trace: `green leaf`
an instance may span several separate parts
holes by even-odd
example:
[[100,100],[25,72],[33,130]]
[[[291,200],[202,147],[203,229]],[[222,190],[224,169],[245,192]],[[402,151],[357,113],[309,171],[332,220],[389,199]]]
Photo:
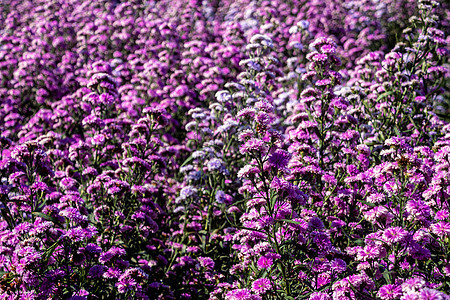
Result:
[[390,284],[391,282],[391,278],[389,270],[386,269],[382,274],[387,283]]
[[353,241],[355,244],[363,246],[361,245],[364,245],[364,240],[362,239],[357,239]]
[[180,167],[180,168],[184,166],[194,159],[192,155],[188,157],[183,163]]
[[291,223],[295,224],[299,224],[300,225],[305,224],[297,221],[296,221],[285,219],[281,219],[277,221]]
[[277,267],[282,274],[283,272],[282,265],[283,264],[279,263],[278,262]]
[[377,97],[377,101],[388,96],[393,94],[395,92],[393,91],[390,91],[383,93]]
[[378,206],[374,203],[372,203],[362,200],[356,200],[359,202],[372,207]]
[[55,218],[40,212],[33,212],[31,213],[37,217],[40,217],[46,220],[56,222],[54,223],[58,223],[58,220]]
[[43,257],[44,260],[47,260],[53,253],[58,245],[58,241],[56,242],[47,249],[45,251]]
[[98,222],[96,221],[95,218],[94,214],[91,214],[91,212],[88,216],[88,218],[90,222],[90,223],[95,224]]

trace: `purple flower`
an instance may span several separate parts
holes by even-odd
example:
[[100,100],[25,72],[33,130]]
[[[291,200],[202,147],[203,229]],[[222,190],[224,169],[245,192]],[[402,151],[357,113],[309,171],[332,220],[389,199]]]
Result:
[[358,247],[359,250],[357,252],[357,260],[362,261],[366,261],[370,260],[377,259],[380,257],[381,252],[378,246],[372,245],[367,245],[363,248]]
[[32,190],[37,191],[47,191],[48,187],[44,182],[38,181],[34,183],[31,187]]
[[254,132],[252,130],[248,129],[246,130],[244,130],[239,134],[238,139],[239,141],[243,142],[250,138],[254,137]]
[[246,118],[251,119],[255,117],[256,111],[254,108],[245,108],[241,110],[240,110],[237,115],[238,118]]
[[225,90],[221,90],[221,91],[216,92],[215,96],[217,100],[221,103],[224,103],[228,101],[232,100],[232,97],[229,92]]
[[137,283],[136,282],[133,278],[122,278],[124,279],[120,279],[116,284],[117,289],[119,293],[125,293],[127,292],[135,289]]
[[69,207],[65,209],[61,211],[60,211],[59,215],[67,218],[71,221],[78,223],[84,222],[88,220],[87,216],[81,214],[78,210],[78,209],[71,207]]
[[233,198],[231,196],[220,190],[218,191],[217,191],[215,196],[216,202],[220,204],[224,203],[228,205],[232,204],[233,200]]
[[413,292],[422,289],[422,286],[423,288],[425,284],[425,280],[422,278],[418,277],[415,277],[408,279],[403,283],[402,284],[402,290],[405,292]]
[[306,20],[299,20],[301,21],[297,22],[297,25],[301,28],[305,30],[309,28],[310,22]]
[[287,181],[283,179],[276,176],[275,175],[271,183],[270,187],[278,191],[279,190],[285,191],[289,190],[290,186],[290,183]]
[[262,151],[265,150],[265,145],[264,141],[261,140],[256,138],[251,138],[243,145],[241,145],[240,150],[239,148],[241,154],[243,154],[254,151],[260,152],[264,152]]
[[101,247],[95,244],[91,243],[88,243],[90,244],[86,245],[85,250],[91,253],[100,253],[102,251]]
[[266,293],[268,291],[272,289],[272,285],[269,279],[265,278],[261,278],[254,281],[253,280],[252,287],[252,291],[260,295],[262,295]]
[[20,297],[21,300],[32,300],[37,299],[37,295],[35,291],[34,290],[32,291],[26,291],[21,294]]
[[426,260],[430,258],[431,257],[431,253],[430,250],[424,247],[417,244],[416,245],[410,248],[410,254],[413,259],[422,260]]
[[444,209],[442,210],[437,211],[434,217],[437,220],[444,220],[448,218],[449,218],[450,215],[448,210]]
[[178,86],[170,95],[170,97],[183,97],[186,93],[188,91],[188,87],[185,85],[180,85],[182,86]]
[[392,245],[396,243],[402,242],[405,238],[409,232],[405,231],[402,227],[390,227],[384,231],[383,236],[384,241],[389,245]]
[[259,169],[255,166],[251,165],[247,165],[240,169],[237,175],[238,178],[247,177],[251,174],[255,174],[259,173]]
[[259,111],[257,114],[255,119],[257,123],[258,123],[265,126],[270,124],[272,120],[269,114],[263,111]]
[[182,199],[186,199],[190,197],[196,196],[197,192],[197,189],[191,186],[185,186],[187,187],[183,187],[180,192],[180,198]]
[[328,58],[327,54],[318,53],[314,53],[316,54],[312,55],[311,60],[315,62],[320,62],[322,63],[327,61],[328,59]]
[[337,185],[337,179],[333,176],[328,174],[324,174],[322,177],[322,181],[326,182],[327,183],[328,183],[333,186]]
[[411,200],[409,201],[408,201],[405,208],[409,215],[408,216],[408,220],[412,220],[423,221],[429,218],[431,212],[430,208],[424,201],[420,200]]
[[309,220],[308,225],[308,230],[312,231],[315,230],[321,230],[325,228],[325,227],[323,223],[320,218],[316,217],[313,217]]
[[97,146],[103,145],[105,142],[105,136],[102,134],[98,134],[93,137],[91,141],[92,145]]
[[209,172],[220,170],[223,166],[223,162],[222,160],[217,158],[212,158],[207,164],[208,171],[211,171]]
[[105,273],[104,271],[103,277],[108,279],[115,278],[119,278],[121,276],[122,272],[119,268],[115,267],[110,267],[112,268],[108,268],[108,269]]
[[336,53],[336,47],[334,45],[326,44],[327,45],[323,45],[320,49],[321,52],[323,53],[332,54]]
[[97,230],[92,226],[88,226],[87,228],[83,228],[80,226],[67,230],[66,234],[61,237],[66,237],[71,240],[75,242],[80,241],[91,239],[97,232]]
[[392,284],[387,284],[389,285],[385,285],[380,288],[377,294],[377,296],[384,300],[395,299],[396,299],[402,295],[402,291],[401,286],[396,285]]
[[315,292],[313,293],[312,293],[308,299],[309,300],[329,300],[331,299],[329,295],[325,293],[321,292]]
[[366,199],[367,202],[374,203],[380,203],[384,202],[385,198],[383,194],[379,193],[376,193],[369,195]]
[[211,258],[207,257],[198,257],[198,262],[199,260],[200,265],[208,270],[212,270],[213,269],[215,264],[213,260]]
[[60,186],[65,190],[71,190],[76,187],[77,182],[72,178],[68,177],[64,177],[60,182]]
[[225,300],[252,300],[253,298],[253,297],[249,289],[236,289],[228,292],[225,296]]
[[103,275],[104,271],[104,266],[102,265],[95,265],[89,269],[89,277],[94,278],[101,277]]
[[448,296],[441,292],[429,288],[425,288],[420,291],[420,295],[419,299],[424,300],[435,300],[448,299]]
[[274,167],[278,169],[284,169],[288,164],[291,157],[291,154],[286,151],[281,149],[277,149],[274,153],[271,154],[268,160],[269,163]]
[[337,258],[330,262],[330,266],[331,270],[337,273],[341,273],[345,271],[347,268],[346,262],[341,259]]
[[438,236],[440,238],[444,238],[450,236],[450,223],[443,221],[436,223],[431,225],[430,227],[431,231],[432,232]]
[[103,264],[104,264],[111,260],[115,255],[116,254],[112,251],[108,250],[108,251],[101,253],[99,257],[99,262]]
[[267,269],[271,267],[273,263],[273,259],[266,256],[263,256],[259,258],[257,262],[258,269]]

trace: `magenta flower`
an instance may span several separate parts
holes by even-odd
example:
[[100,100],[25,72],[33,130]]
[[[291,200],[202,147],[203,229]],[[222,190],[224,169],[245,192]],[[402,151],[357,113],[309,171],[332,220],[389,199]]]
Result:
[[366,261],[376,259],[378,259],[381,253],[381,252],[378,246],[372,245],[368,245],[363,248],[359,248],[358,252],[357,253],[357,260],[362,261]]
[[261,278],[256,280],[252,283],[252,291],[256,293],[261,295],[272,289],[272,285],[269,279],[265,278]]
[[228,300],[252,300],[252,295],[249,289],[238,289],[230,291],[225,295],[225,299]]
[[262,256],[258,259],[257,263],[258,269],[267,269],[271,267],[273,263],[273,259],[266,256]]
[[256,115],[255,121],[260,124],[265,126],[270,124],[271,122],[271,118],[269,114],[263,111],[259,111]]
[[330,266],[331,270],[335,272],[340,273],[344,272],[347,268],[347,264],[342,259],[336,258],[330,262]]
[[321,79],[323,80],[319,80],[314,84],[319,87],[323,86],[327,86],[331,84],[331,80],[327,79]]
[[99,134],[95,136],[94,136],[91,141],[92,145],[97,146],[103,145],[105,141],[105,136],[103,134]]
[[387,245],[392,245],[399,242],[403,241],[406,237],[408,233],[409,232],[405,231],[402,227],[391,227],[387,229],[386,229],[383,234],[383,239],[389,244]]
[[387,284],[389,285],[385,285],[380,288],[377,294],[377,296],[384,300],[396,299],[402,295],[402,291],[401,286],[396,285],[392,284]]
[[119,280],[116,284],[117,289],[119,292],[120,293],[125,293],[127,292],[135,289],[137,283],[136,282],[133,278],[122,278],[124,279],[119,279]]
[[240,118],[247,118],[251,119],[255,117],[256,113],[256,110],[253,108],[244,108],[237,113],[237,117]]
[[440,238],[442,238],[450,236],[450,224],[449,222],[441,221],[440,222],[433,224],[430,226],[431,232],[432,232],[438,236]]
[[213,269],[215,264],[213,260],[211,258],[207,257],[198,257],[198,261],[199,261],[201,266],[207,268],[205,269],[211,270]]

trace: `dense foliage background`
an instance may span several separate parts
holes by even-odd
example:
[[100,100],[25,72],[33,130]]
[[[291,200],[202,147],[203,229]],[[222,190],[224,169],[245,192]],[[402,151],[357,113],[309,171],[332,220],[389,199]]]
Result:
[[343,299],[450,299],[450,131],[448,7],[445,2],[406,0],[177,1],[12,0],[0,2],[0,147],[0,299],[223,299],[232,300],[287,299],[334,300]]

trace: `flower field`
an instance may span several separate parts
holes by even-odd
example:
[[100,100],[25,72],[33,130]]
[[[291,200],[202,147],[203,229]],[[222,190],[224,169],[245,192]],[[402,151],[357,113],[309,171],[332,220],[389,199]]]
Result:
[[0,3],[0,299],[84,299],[343,300],[396,299],[403,300],[450,299],[450,157],[449,4],[445,1],[411,0],[141,0],[9,0]]

